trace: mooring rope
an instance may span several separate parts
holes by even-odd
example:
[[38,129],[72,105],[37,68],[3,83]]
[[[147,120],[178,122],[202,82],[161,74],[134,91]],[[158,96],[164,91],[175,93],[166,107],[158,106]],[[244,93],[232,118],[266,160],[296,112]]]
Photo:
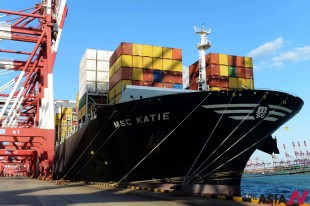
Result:
[[176,125],[176,127],[171,130],[155,147],[144,157],[130,170],[127,174],[120,179],[117,183],[118,184],[124,180],[125,179],[126,179],[129,174],[145,160],[154,150],[156,150],[170,135],[185,121],[199,106],[212,94],[210,93],[200,102],[199,103],[184,119],[180,121],[180,123]]
[[[206,141],[196,158],[192,165],[187,173],[184,178],[183,184],[185,184],[186,178],[188,178],[191,171],[201,155],[205,148],[207,144],[214,132],[222,118],[224,114],[223,112],[216,124]],[[229,101],[225,109],[225,111],[235,95],[235,93],[233,93],[232,96]]]

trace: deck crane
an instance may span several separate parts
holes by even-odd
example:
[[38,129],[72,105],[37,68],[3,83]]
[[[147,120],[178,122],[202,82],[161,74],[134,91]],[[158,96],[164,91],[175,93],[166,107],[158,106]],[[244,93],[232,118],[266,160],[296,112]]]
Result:
[[303,162],[304,162],[305,158],[305,153],[302,151],[301,146],[299,141],[297,142],[299,150],[300,161]]
[[307,145],[305,140],[304,142],[304,146],[306,150],[306,153],[307,163],[310,163],[310,151],[308,151]]
[[[54,107],[53,84],[53,68],[63,27],[68,9],[66,4],[66,0],[43,0],[33,7],[19,11],[0,10],[0,44],[4,42],[9,45],[12,41],[15,49],[0,49],[0,54],[10,55],[14,55],[14,58],[6,58],[0,60],[0,67],[1,75],[9,71],[14,74],[11,80],[5,83],[0,89],[0,147],[3,151],[0,155],[4,161],[0,162],[0,166],[3,167],[8,163],[4,162],[14,156],[24,156],[23,161],[28,164],[32,175],[36,174],[41,177],[47,177],[51,178],[53,163],[55,137],[54,126]],[[24,46],[22,49],[17,48],[18,42]]]

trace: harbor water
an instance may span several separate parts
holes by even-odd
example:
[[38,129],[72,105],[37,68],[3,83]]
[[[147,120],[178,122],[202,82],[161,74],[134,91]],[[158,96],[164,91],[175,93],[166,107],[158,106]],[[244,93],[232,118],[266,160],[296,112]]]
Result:
[[263,194],[265,198],[271,194],[274,200],[276,194],[278,200],[282,194],[284,196],[286,201],[289,201],[291,196],[292,196],[292,192],[297,190],[300,198],[306,190],[308,193],[306,200],[307,203],[310,203],[310,173],[306,174],[278,175],[264,175],[260,174],[254,175],[244,175],[241,181],[241,193],[242,197],[250,196],[255,197],[259,199]]

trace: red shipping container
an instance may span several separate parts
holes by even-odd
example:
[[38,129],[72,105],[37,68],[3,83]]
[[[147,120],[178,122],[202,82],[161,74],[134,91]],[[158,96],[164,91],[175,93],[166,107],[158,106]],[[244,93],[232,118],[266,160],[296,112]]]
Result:
[[153,82],[153,70],[149,69],[143,69],[143,81],[152,82]]
[[199,73],[199,63],[198,61],[189,66],[189,75],[190,79],[192,77],[198,77]]
[[120,44],[111,56],[110,59],[110,65],[113,65],[120,55],[126,54],[128,55],[132,55],[132,43],[121,42]]
[[190,90],[198,90],[198,84],[196,82],[195,84],[191,84],[190,86]]
[[207,81],[209,86],[210,87],[214,87],[227,88],[229,86],[228,77],[218,76],[213,76],[209,77]]
[[163,88],[172,88],[173,86],[173,84],[171,83],[163,83]]
[[177,60],[182,60],[182,50],[177,48],[172,48],[172,59]]
[[245,78],[253,78],[253,68],[245,68]]
[[164,83],[154,82],[153,85],[154,87],[158,87],[163,88]]
[[146,82],[137,80],[133,80],[132,83],[132,85],[143,86],[152,86],[153,82]]
[[181,84],[183,83],[182,76],[182,72],[173,72],[172,75],[172,83]]
[[132,78],[132,70],[134,70],[130,67],[120,67],[117,71],[109,80],[109,88],[113,88],[120,80],[131,80]]
[[240,66],[236,67],[236,73],[237,77],[241,78],[245,78],[245,68],[243,67],[238,67]]
[[242,56],[237,56],[236,59],[236,66],[245,67],[244,57]]
[[228,65],[231,66],[236,66],[236,60],[237,56],[232,55],[228,55]]
[[219,64],[219,54],[217,53],[210,53],[206,55],[206,63],[207,65],[212,64]]
[[172,83],[173,81],[173,72],[171,71],[164,71],[163,76],[163,83]]
[[211,76],[220,75],[220,66],[217,64],[211,64],[212,65],[208,65],[206,68],[206,74],[207,76]]

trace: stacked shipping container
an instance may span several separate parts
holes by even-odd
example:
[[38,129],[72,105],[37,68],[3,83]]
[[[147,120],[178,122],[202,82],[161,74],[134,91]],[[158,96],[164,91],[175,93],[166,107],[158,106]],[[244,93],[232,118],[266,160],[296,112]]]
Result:
[[122,42],[112,55],[110,59],[110,68],[109,73],[110,77],[109,86],[110,89],[109,94],[109,104],[117,103],[121,99],[122,92],[126,85],[134,85],[173,88],[178,88],[182,89],[182,50],[177,48],[172,48],[157,46],[142,44],[138,44]]
[[86,104],[88,95],[97,95],[107,94],[109,89],[109,61],[113,51],[91,49],[87,49],[84,54],[80,62],[80,70],[79,93],[79,105],[78,103],[79,113],[78,118],[80,119],[86,115],[87,108]]
[[[252,57],[238,56],[223,54],[214,53],[210,53],[205,56],[206,60],[206,77],[210,90],[216,91],[219,90],[247,89],[254,89]],[[191,90],[197,90],[198,88],[197,81],[199,73],[199,61],[198,61],[189,66],[189,82]]]
[[76,131],[78,127],[77,112],[76,103],[75,101],[65,100],[56,100],[55,103],[55,124],[56,138],[61,142],[64,138],[68,137]]

